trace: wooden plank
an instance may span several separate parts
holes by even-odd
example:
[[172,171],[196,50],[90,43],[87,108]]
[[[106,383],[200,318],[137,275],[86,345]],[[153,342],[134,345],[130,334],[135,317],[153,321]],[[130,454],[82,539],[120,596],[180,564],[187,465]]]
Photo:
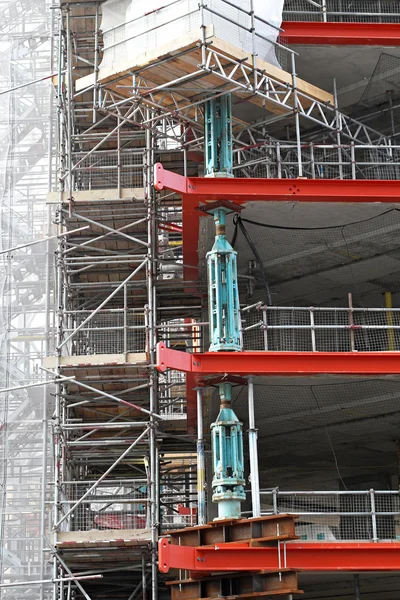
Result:
[[[147,360],[145,353],[128,353],[126,359],[124,354],[103,354],[93,355],[71,356],[64,356],[60,357],[60,366],[63,367],[102,365],[110,365],[117,364],[121,365],[134,364],[146,364]],[[56,368],[57,364],[57,357],[50,357],[52,356],[44,358],[43,367],[51,369]]]
[[[127,73],[139,70],[148,72],[143,77],[149,76],[149,80],[156,85],[168,82],[171,78],[182,76],[196,71],[201,60],[201,53],[198,45],[200,41],[197,30],[187,35],[172,41],[159,48],[152,49],[134,59],[124,59],[113,69],[100,69],[98,80],[104,84],[111,82]],[[251,65],[251,56],[239,48],[212,35],[213,29],[211,25],[207,30],[207,36],[212,42],[213,48],[230,58],[243,61],[246,65]],[[334,104],[333,95],[297,77],[297,87],[298,91],[320,102]],[[282,69],[257,58],[257,68],[273,79],[285,85],[292,85],[292,75]],[[201,88],[208,89],[214,85],[221,85],[221,80],[218,76],[210,74],[196,82]],[[94,82],[94,74],[80,79],[75,83],[78,92]],[[161,65],[152,64],[165,59],[170,59],[168,63]],[[261,98],[251,97],[255,103],[259,104],[265,101]],[[240,70],[236,75],[240,78]],[[171,64],[171,71],[168,70]],[[275,110],[280,108],[275,106]]]
[[[334,100],[333,95],[297,77],[297,90],[306,94],[318,101],[334,105]],[[270,77],[283,83],[292,84],[292,78],[291,74],[278,67],[277,67],[257,58],[257,68],[263,71]],[[213,38],[213,47],[234,58],[241,60],[248,58],[246,53],[233,45],[226,42],[218,38]],[[244,63],[250,64],[249,59]]]
[[[73,192],[73,201],[77,203],[103,202],[107,202],[111,200],[144,200],[144,188],[121,188],[120,192],[116,187],[115,189],[76,191]],[[57,192],[48,192],[46,199],[46,204],[60,204],[60,194]],[[69,202],[69,192],[63,192],[62,194],[61,201],[67,203]]]
[[151,531],[148,529],[127,529],[125,530],[95,530],[83,531],[59,532],[57,536],[57,545],[65,544],[71,547],[76,544],[76,546],[84,544],[102,542],[102,546],[106,541],[107,545],[116,546],[124,546],[124,540],[129,541],[130,545],[138,545],[149,542],[151,539]]

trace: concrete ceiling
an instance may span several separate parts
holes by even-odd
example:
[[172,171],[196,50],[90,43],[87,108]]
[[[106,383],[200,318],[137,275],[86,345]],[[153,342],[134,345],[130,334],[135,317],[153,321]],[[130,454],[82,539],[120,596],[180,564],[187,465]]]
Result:
[[[267,273],[273,295],[273,305],[283,305],[289,303],[306,305],[333,304],[346,305],[348,293],[352,293],[360,306],[382,306],[384,291],[397,292],[400,275],[400,211],[388,212],[394,207],[377,204],[337,204],[273,203],[253,202],[247,204],[242,214],[242,218],[273,226],[271,228],[259,227],[245,222],[245,227],[257,248]],[[199,247],[200,262],[204,265],[205,254],[213,245],[214,225],[210,217],[201,220]],[[254,254],[240,231],[234,248],[238,251],[239,275],[247,275],[250,261],[254,260]],[[241,298],[244,303],[256,299],[266,300],[264,287],[259,268],[254,273],[256,288],[252,299]],[[232,239],[234,233],[233,216],[228,218],[228,239]],[[310,231],[292,230],[290,228],[322,228]]]
[[326,91],[333,92],[333,80],[336,79],[340,109],[345,109],[358,103],[372,75],[382,53],[387,53],[393,56],[400,57],[400,47],[332,46],[296,46],[292,48],[300,55],[295,59],[299,76],[309,82],[320,87]]
[[[345,479],[362,475],[366,476],[365,486],[390,484],[390,477],[397,472],[395,442],[400,432],[400,379],[318,378],[257,378],[255,396],[260,455],[268,458],[260,463],[261,484],[268,487],[278,485],[287,489],[326,489],[338,487],[340,476]],[[311,232],[259,228],[246,224],[263,259],[267,273],[272,279],[273,304],[310,305],[321,304],[346,306],[348,292],[353,292],[356,306],[384,306],[383,292],[388,288],[396,292],[400,275],[400,258],[399,245],[400,213],[385,213],[387,206],[360,204],[331,205],[292,203],[253,203],[247,204],[242,217],[280,227],[339,227],[334,230],[318,230]],[[255,259],[244,237],[237,238],[239,273],[246,274],[249,260]],[[211,219],[202,218],[201,255],[213,245],[214,225]],[[247,388],[236,388],[234,408],[247,427]],[[257,272],[258,286],[254,297],[246,301],[267,300]],[[218,401],[215,394],[210,413],[210,422],[216,415]],[[228,238],[232,240],[234,228],[232,216],[228,220]],[[400,298],[395,292],[394,299],[396,307]]]
[[[256,425],[259,431],[259,452],[260,482],[262,487],[279,487],[286,490],[339,489],[344,485],[359,489],[396,487],[398,470],[396,441],[400,436],[400,377],[363,379],[320,376],[291,378],[255,377],[255,401]],[[337,230],[306,232],[260,228],[245,224],[261,256],[271,283],[273,304],[312,305],[324,304],[346,306],[349,291],[360,306],[384,306],[383,292],[392,290],[395,306],[400,306],[400,213],[380,217],[389,207],[385,205],[349,204],[249,203],[242,214],[243,218],[279,227],[294,228],[320,228],[338,226]],[[340,108],[345,112],[358,115],[364,109],[359,103],[383,52],[400,58],[400,48],[309,46],[296,46],[298,76],[332,93],[336,81]],[[309,600],[353,600],[356,596],[352,574],[300,574],[300,584]],[[400,596],[400,576],[368,573],[360,577],[361,597],[371,600],[397,600]],[[205,253],[212,247],[215,227],[210,219],[202,218],[199,246],[200,263],[204,266]],[[234,389],[233,407],[244,424],[244,431],[248,428],[247,387],[239,386]],[[240,233],[234,248],[238,251],[239,274],[246,275],[254,254]],[[293,129],[285,130],[288,118],[270,125],[267,132],[280,139],[293,134]],[[241,295],[244,303],[267,299],[258,269],[253,299]],[[215,419],[218,409],[217,392],[209,402],[208,421]],[[274,117],[258,108],[252,114],[253,121]],[[246,108],[239,105],[234,108],[236,116],[249,120]],[[373,218],[370,226],[354,227],[350,224]],[[234,225],[228,217],[228,240],[233,238]],[[302,121],[305,130],[312,128],[312,124]]]
[[[358,377],[346,378],[321,376],[292,378],[272,377],[255,377],[255,407],[256,425],[259,431],[260,479],[261,487],[269,488],[277,486],[287,490],[336,489],[340,488],[340,478],[347,482],[355,478],[360,479],[360,489],[378,488],[385,489],[389,487],[398,470],[395,441],[399,438],[400,424],[400,377],[362,378]],[[233,408],[244,425],[244,430],[248,428],[247,386],[236,386],[234,390]],[[215,420],[218,410],[218,400],[216,392],[210,404],[209,421]]]

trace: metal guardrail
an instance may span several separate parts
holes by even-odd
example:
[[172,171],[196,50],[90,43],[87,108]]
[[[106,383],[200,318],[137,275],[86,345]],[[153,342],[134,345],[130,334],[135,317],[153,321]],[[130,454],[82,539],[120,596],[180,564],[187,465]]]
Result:
[[[93,487],[93,481],[74,482],[66,481],[61,485],[62,493],[61,507],[65,515],[72,507],[76,507],[62,525],[62,531],[122,530],[131,529],[145,529],[149,527],[150,519],[150,499],[148,494],[149,484],[148,479],[138,479],[132,480],[123,479],[119,480],[104,480],[86,496],[87,492]],[[191,493],[182,482],[177,482],[173,485],[164,482],[161,487],[160,504],[160,522],[163,530],[175,529],[196,524],[195,484],[193,480],[191,485],[192,489]]]
[[366,491],[281,491],[277,488],[260,492],[262,515],[285,513],[294,514],[298,516],[296,523],[296,532],[302,540],[319,541],[330,541],[334,540],[351,541],[384,541],[400,539],[400,494],[398,490],[390,491],[378,491],[373,489]]
[[286,0],[284,7],[283,19],[293,21],[348,22],[358,22],[385,23],[392,22],[396,23],[400,22],[400,3],[396,0]]
[[[303,176],[312,179],[380,179],[387,180],[400,179],[400,146],[395,145],[387,146],[348,144],[318,144],[303,142],[301,148],[300,157],[303,168]],[[253,148],[237,148],[234,153],[234,172],[236,177],[281,178],[289,179],[297,177],[299,158],[299,150],[295,143],[275,141],[271,140]]]
[[63,482],[62,487],[62,498],[61,505],[65,515],[75,504],[77,506],[62,527],[64,531],[114,530],[131,529],[145,529],[148,525],[148,506],[149,500],[147,490],[147,479],[137,479],[135,480],[105,480],[84,498],[84,494],[93,486],[94,481],[72,482]]
[[396,308],[384,309],[380,308],[292,307],[266,306],[260,303],[243,310],[246,325],[243,329],[244,346],[246,350],[284,351],[306,352],[304,351],[345,352],[400,351],[400,309]]
[[[386,308],[320,307],[291,307],[267,306],[260,302],[242,309],[242,332],[244,351],[305,352],[400,352],[400,308]],[[183,335],[187,341],[182,341],[183,349],[190,352],[197,351],[207,351],[203,344],[207,336],[206,331],[208,322],[195,322],[186,326]],[[165,341],[169,347],[176,346],[168,336],[164,336]]]
[[132,352],[136,353],[145,352],[147,343],[146,316],[143,310],[131,309],[127,308],[109,309],[101,310],[82,327],[82,323],[85,323],[92,313],[90,310],[68,311],[69,322],[74,325],[63,329],[65,337],[72,335],[69,352],[74,355],[116,354]]

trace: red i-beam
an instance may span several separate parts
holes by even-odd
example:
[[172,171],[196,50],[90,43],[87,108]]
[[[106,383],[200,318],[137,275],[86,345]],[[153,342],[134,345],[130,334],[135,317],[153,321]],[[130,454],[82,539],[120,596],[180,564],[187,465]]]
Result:
[[312,376],[321,374],[332,375],[374,376],[383,375],[396,375],[400,373],[400,352],[283,352],[261,351],[229,352],[198,353],[192,354],[168,348],[162,341],[157,344],[157,368],[161,372],[171,369],[188,373],[192,376],[217,375],[228,373],[238,375],[299,376]]
[[164,169],[161,163],[156,163],[154,173],[154,186],[159,191],[166,189],[182,195],[183,223],[183,244],[184,276],[186,281],[197,281],[198,250],[200,206],[214,200],[226,200],[241,205],[251,202],[267,202],[338,203],[377,203],[396,204],[400,202],[400,181],[392,180],[343,180],[305,179],[227,178],[185,177]]
[[350,23],[334,22],[310,22],[288,21],[281,24],[284,31],[282,35],[286,42],[293,45],[301,44],[304,45],[354,45],[377,46],[400,46],[400,23],[358,23],[354,22]]
[[[161,163],[156,163],[154,174],[154,186],[159,191],[166,189],[182,195],[184,276],[186,281],[197,281],[200,206],[214,200],[232,201],[240,205],[253,202],[354,203],[373,203],[400,204],[400,181],[384,180],[264,179],[185,177],[164,169]],[[186,372],[188,376],[189,405],[195,402],[195,393],[192,389],[196,383],[196,375],[232,373],[242,375],[252,374],[265,375],[316,375],[322,373],[344,375],[381,375],[400,374],[400,354],[388,352],[350,353],[290,353],[258,352],[197,354],[193,355],[165,348],[164,344],[159,344],[157,365],[160,372],[170,368]],[[190,430],[194,431],[194,412],[187,424]]]
[[189,203],[191,208],[196,208],[200,202],[208,202],[212,200],[226,200],[241,204],[257,201],[282,201],[335,203],[339,202],[386,203],[400,203],[400,181],[392,180],[341,180],[307,179],[225,178],[185,177],[164,169],[161,163],[156,163],[154,175],[155,179],[154,186],[159,191],[166,189],[173,191],[182,195],[184,200],[183,210],[187,209]]
[[248,543],[223,543],[211,546],[189,547],[170,544],[166,538],[160,538],[159,543],[159,571],[166,573],[173,568],[177,568],[190,571],[194,575],[222,572],[228,572],[270,570],[282,569],[283,562],[286,558],[286,568],[311,572],[357,572],[400,571],[400,542],[373,543],[367,542],[323,542],[319,543],[307,542],[289,542],[278,551],[276,547],[253,547]]

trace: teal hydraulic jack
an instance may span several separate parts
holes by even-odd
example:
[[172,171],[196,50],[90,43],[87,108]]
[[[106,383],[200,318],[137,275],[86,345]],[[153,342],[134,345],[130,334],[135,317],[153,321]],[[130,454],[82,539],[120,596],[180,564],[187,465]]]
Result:
[[245,486],[244,471],[243,442],[242,424],[238,419],[231,407],[232,385],[228,383],[219,384],[220,403],[220,411],[216,421],[211,425],[213,462],[213,478],[212,483],[213,493],[212,500],[218,504],[218,519],[240,518],[241,512],[241,504],[245,499],[244,484]]
[[[218,207],[210,211],[214,217],[216,232],[214,246],[207,256],[208,283],[209,293],[210,352],[242,350],[241,333],[241,321],[237,269],[237,254],[232,247],[226,237],[226,216],[230,209]],[[244,485],[244,465],[242,424],[238,419],[231,407],[232,387],[230,383],[219,383],[220,409],[216,422],[211,425],[212,437],[213,471],[213,502],[218,503],[218,519],[226,519],[239,518],[241,514],[241,503],[245,500]],[[205,151],[206,177],[232,177],[233,156],[232,151],[232,123],[231,96],[229,94],[206,102],[205,125],[205,135],[206,147]]]
[[210,177],[233,177],[232,173],[233,163],[232,138],[232,118],[231,97],[230,93],[208,101],[205,103],[205,176]]
[[233,249],[226,237],[226,209],[221,208],[213,211],[216,228],[216,238],[212,249],[207,255],[207,259],[209,294],[210,344],[209,352],[226,351],[242,351],[240,327],[241,328],[238,284],[237,277],[237,254]]

